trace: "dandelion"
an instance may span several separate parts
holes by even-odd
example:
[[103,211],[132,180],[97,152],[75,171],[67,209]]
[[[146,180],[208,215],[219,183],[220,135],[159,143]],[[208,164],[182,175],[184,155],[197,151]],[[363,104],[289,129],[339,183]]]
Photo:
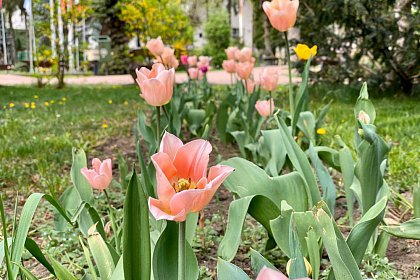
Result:
[[31,109],[35,109],[36,107],[36,103],[35,102],[31,102]]
[[317,132],[318,135],[325,135],[327,132],[325,128],[318,128],[316,132]]
[[38,99],[40,97],[37,95],[32,96],[36,99]]
[[67,98],[66,97],[62,97],[61,101],[62,100],[64,102],[68,101],[67,100]]
[[112,100],[108,100],[108,104],[112,104],[114,102]]
[[55,102],[55,100],[50,100],[50,104],[54,104]]
[[30,103],[26,102],[25,101],[24,106],[25,108],[29,108],[30,107]]
[[44,102],[44,105],[47,107],[50,105],[49,102]]
[[128,101],[124,101],[123,105],[124,104],[126,106],[128,106]]
[[110,126],[106,123],[103,123],[102,126],[103,129],[106,129]]
[[10,101],[9,106],[11,108],[15,107],[15,105],[12,101],[11,103]]

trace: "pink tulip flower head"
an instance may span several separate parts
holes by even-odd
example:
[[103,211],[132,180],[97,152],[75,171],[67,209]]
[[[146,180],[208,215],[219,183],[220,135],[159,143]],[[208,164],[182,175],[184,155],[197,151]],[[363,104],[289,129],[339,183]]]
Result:
[[204,74],[206,74],[208,72],[209,68],[208,66],[202,66],[198,69]]
[[155,63],[152,68],[152,70],[142,67],[140,70],[136,69],[137,78],[136,80],[141,90],[141,96],[145,99],[147,103],[153,106],[162,106],[166,104],[171,100],[173,93],[173,86],[175,73],[174,69],[166,70],[164,66],[159,63]]
[[181,62],[183,65],[187,65],[188,63],[188,55],[181,55],[180,60],[181,58]]
[[235,60],[236,56],[236,53],[240,50],[236,47],[229,47],[226,49],[225,50],[227,57],[228,60]]
[[272,26],[276,29],[281,32],[286,32],[289,28],[293,27],[296,21],[296,16],[299,5],[299,0],[273,0],[270,2],[266,0],[263,4],[263,9],[267,16]]
[[112,180],[112,168],[111,159],[107,159],[101,162],[97,157],[92,160],[92,165],[93,169],[89,169],[86,167],[81,168],[81,172],[87,180],[92,187],[92,188],[100,190],[105,190],[110,184]]
[[250,62],[240,62],[236,64],[236,72],[239,77],[244,80],[245,80],[249,79],[251,75],[253,70],[254,64]]
[[189,66],[191,67],[195,67],[197,64],[197,56],[189,56],[187,60]]
[[205,66],[205,67],[209,68],[210,64],[210,59],[211,61],[210,57],[206,56],[200,56],[197,64],[197,67],[200,68]]
[[234,169],[228,166],[218,165],[211,167],[207,176],[207,169],[209,161],[209,155],[212,149],[209,142],[201,139],[192,141],[184,145],[180,139],[169,133],[165,132],[161,143],[159,152],[153,155],[151,158],[156,170],[157,188],[157,193],[158,199],[149,197],[149,208],[153,216],[158,220],[163,219],[181,222],[185,220],[188,213],[201,211],[210,201],[221,184]]
[[263,117],[267,117],[273,114],[275,107],[273,99],[269,99],[271,100],[260,100],[256,102],[255,107],[259,114]]
[[228,59],[230,60],[224,60],[222,66],[223,68],[226,72],[231,74],[236,72],[236,64],[234,60],[232,59]]
[[251,95],[258,86],[260,84],[256,81],[254,81],[250,79],[248,79],[247,81],[246,79],[246,83],[244,79],[243,83],[244,81],[244,86],[246,86],[247,92]]
[[278,84],[278,79],[279,77],[277,69],[273,67],[268,68],[268,67],[263,70],[260,80],[261,82],[262,89],[268,91],[273,91],[277,88]]
[[158,57],[162,55],[164,51],[164,45],[160,37],[157,37],[159,38],[149,40],[146,45],[147,48],[153,55]]
[[197,80],[199,75],[199,71],[198,68],[193,67],[188,69],[189,77],[192,80]]
[[240,62],[253,62],[252,51],[253,50],[247,47],[245,47],[240,50],[239,50],[235,53],[236,59]]
[[[279,271],[273,269],[267,268],[269,267],[264,266],[259,273],[256,279],[257,280],[290,280],[289,278]],[[300,278],[296,280],[312,280],[309,278]]]

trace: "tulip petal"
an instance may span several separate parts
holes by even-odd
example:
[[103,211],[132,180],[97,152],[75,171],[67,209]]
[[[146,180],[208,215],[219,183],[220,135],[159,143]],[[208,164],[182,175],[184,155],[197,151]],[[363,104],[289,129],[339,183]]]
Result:
[[102,163],[98,158],[94,158],[92,161],[92,166],[94,170],[98,173],[99,173],[101,164]]
[[178,176],[181,178],[187,179],[191,178],[194,182],[198,182],[202,177],[205,177],[209,160],[209,155],[212,150],[211,144],[207,141],[201,139],[192,141],[179,148],[173,163],[178,172]]
[[172,163],[172,161],[169,155],[165,153],[161,152],[158,153],[153,155],[151,158],[155,167],[158,166],[160,169],[165,175],[168,181],[169,183],[173,177],[177,174],[177,171],[175,167]]
[[264,266],[259,273],[256,279],[257,280],[289,280],[289,278],[285,276],[282,272],[272,269],[268,268],[265,266]]
[[170,201],[170,205],[171,211],[175,213],[183,211],[187,213],[193,212],[197,212],[203,209],[208,203],[212,199],[211,190],[207,189],[195,189],[191,190],[186,190],[175,194]]
[[183,146],[183,142],[177,137],[171,133],[165,132],[160,145],[160,150],[158,151],[165,153],[169,156],[170,160],[173,161],[178,150],[180,148]]
[[179,212],[177,214],[173,215],[170,213],[169,209],[167,209],[161,201],[150,197],[148,202],[150,211],[157,221],[163,219],[176,221],[180,222],[181,221],[185,221],[186,217],[186,213],[183,209]]
[[169,100],[166,100],[166,96],[165,91],[166,93],[166,88],[164,84],[160,81],[157,79],[153,78],[151,79],[146,80],[140,85],[142,93],[141,96],[145,99],[147,103],[153,106],[161,106],[166,104]]
[[102,175],[106,175],[107,177],[112,178],[112,164],[111,159],[105,159],[101,164],[98,173]]
[[95,175],[95,176],[93,179],[93,183],[91,184],[93,188],[97,189],[102,190],[106,189],[109,185],[112,179],[105,175]]

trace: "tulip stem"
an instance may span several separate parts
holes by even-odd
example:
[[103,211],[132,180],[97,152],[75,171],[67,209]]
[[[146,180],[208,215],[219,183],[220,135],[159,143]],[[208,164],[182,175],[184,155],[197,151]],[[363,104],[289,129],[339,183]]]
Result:
[[270,111],[270,118],[273,114],[272,107],[272,101],[271,103],[272,99],[272,92],[270,89],[269,93],[269,97]]
[[178,280],[182,280],[186,279],[186,221],[179,223],[179,230],[178,251]]
[[157,131],[156,129],[157,148],[159,151],[160,143],[160,106],[156,106],[157,120]]
[[290,109],[292,117],[294,116],[294,109],[295,111],[294,104],[294,97],[292,81],[291,64],[290,56],[290,52],[288,38],[287,31],[284,33],[286,45],[286,54],[288,63],[288,67],[289,85],[289,101]]
[[108,203],[110,219],[112,228],[114,234],[116,250],[117,253],[120,254],[120,244],[118,236],[117,226],[116,225],[116,221],[112,207],[111,201],[107,192],[105,188],[104,193],[105,195]]

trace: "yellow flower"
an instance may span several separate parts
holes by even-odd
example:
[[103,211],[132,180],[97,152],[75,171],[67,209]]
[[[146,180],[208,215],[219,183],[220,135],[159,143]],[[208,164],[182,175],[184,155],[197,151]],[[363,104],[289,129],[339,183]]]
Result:
[[12,101],[11,103],[10,101],[9,106],[11,108],[15,107],[15,105]]
[[305,44],[298,44],[294,49],[297,56],[298,56],[299,60],[308,60],[311,55],[312,57],[313,58],[317,53],[317,45],[315,45],[311,48],[310,48]]
[[27,102],[25,102],[24,105],[25,108],[29,108],[30,106],[31,105]]
[[102,129],[103,128],[105,129],[109,127],[107,123],[103,123],[102,125]]
[[35,102],[31,102],[31,108],[34,109],[36,108],[36,103]]
[[34,98],[37,99],[40,97],[38,95],[34,95]]
[[108,100],[108,104],[112,104],[114,102],[112,100]]
[[124,105],[127,106],[128,106],[128,101],[124,101]]
[[64,101],[67,101],[66,97],[64,97],[63,96],[62,101],[66,102]]
[[[312,273],[312,269],[311,265],[304,256],[304,261],[308,276],[310,276]],[[289,276],[290,274],[290,269],[291,261],[290,259],[287,263],[286,267],[286,271]]]
[[316,131],[318,135],[325,135],[327,132],[325,128],[318,128],[320,129],[316,129],[318,130]]
[[47,108],[49,106],[49,102],[44,102],[44,104]]
[[55,100],[50,100],[50,104],[54,104],[55,102]]

